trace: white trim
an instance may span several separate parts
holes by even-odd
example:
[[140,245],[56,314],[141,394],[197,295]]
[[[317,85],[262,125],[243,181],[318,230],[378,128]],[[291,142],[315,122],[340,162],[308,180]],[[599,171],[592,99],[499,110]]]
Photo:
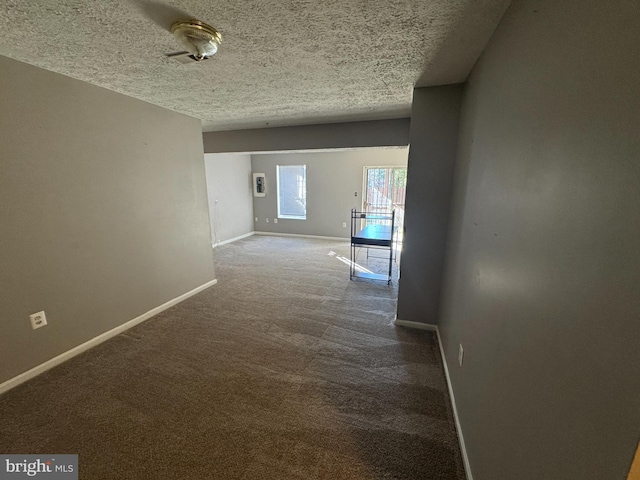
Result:
[[398,319],[397,316],[393,323],[398,326],[417,329],[433,331],[437,331],[437,325],[431,324],[420,322],[410,321]]
[[237,241],[251,236],[256,232],[248,232],[250,233],[245,234],[229,239],[215,243],[212,243],[212,248],[214,248]]
[[131,320],[97,336],[47,361],[0,384],[0,394],[5,392],[70,359],[98,345],[143,322],[163,311],[181,302],[207,288],[216,284],[218,280],[214,279],[163,304]]
[[436,325],[436,329],[439,346],[444,367],[449,393],[451,399],[453,410],[456,428],[460,445],[467,480],[473,480],[473,477],[462,430],[459,418],[452,385],[447,362],[444,351],[439,330]]
[[442,360],[449,393],[453,410],[455,424],[462,456],[467,480],[473,480],[473,477],[462,430],[459,418],[453,389],[450,376],[447,362],[444,351],[438,326],[436,325],[418,322],[402,320],[396,318],[394,324],[404,327],[435,331],[437,338]]
[[286,233],[270,232],[254,231],[255,235],[271,236],[294,237],[329,240],[349,242],[349,237],[339,237],[319,236],[315,235],[295,234]]

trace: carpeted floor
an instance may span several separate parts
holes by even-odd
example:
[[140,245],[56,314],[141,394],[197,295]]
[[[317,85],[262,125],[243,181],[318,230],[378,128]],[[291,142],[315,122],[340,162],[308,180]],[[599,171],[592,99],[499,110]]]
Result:
[[397,283],[390,287],[383,283],[348,280],[348,244],[322,240],[256,236],[215,249],[218,284],[119,336],[0,396],[0,453],[79,453],[80,479],[465,479],[436,337],[432,332],[393,327]]

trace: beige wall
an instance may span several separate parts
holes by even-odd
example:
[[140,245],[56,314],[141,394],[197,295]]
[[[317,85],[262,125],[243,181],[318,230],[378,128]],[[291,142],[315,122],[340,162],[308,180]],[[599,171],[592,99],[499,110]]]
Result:
[[[254,197],[253,202],[253,210],[258,219],[254,226],[255,231],[265,232],[312,235],[349,238],[350,212],[352,208],[362,208],[363,171],[365,166],[407,166],[407,148],[377,148],[317,153],[313,152],[257,155],[252,155],[252,164],[253,172],[266,174],[267,193],[265,197]],[[281,219],[274,223],[277,212],[276,165],[307,165],[307,220]],[[345,229],[342,225],[343,221],[348,225]]]
[[[200,121],[103,89],[0,56],[0,219],[0,383],[215,278],[210,240]],[[50,325],[32,332],[28,315],[45,309]]]
[[209,132],[203,134],[204,146],[205,153],[246,152],[267,152],[324,149],[357,148],[397,146],[407,146],[409,141],[409,118],[385,120],[354,122],[242,130]]
[[[444,343],[462,427],[475,480],[624,480],[638,442],[640,419],[640,316],[640,134],[640,41],[640,4],[636,0],[588,1],[515,0],[471,76],[465,92],[440,330]],[[463,368],[457,365],[458,344],[465,346]]]
[[251,157],[247,154],[205,154],[205,161],[212,241],[213,245],[253,232],[253,207],[251,179]]
[[455,166],[462,85],[447,86],[415,89],[412,108],[411,139],[409,154],[406,198],[405,231],[400,269],[397,316],[398,320],[437,324],[451,199],[454,168]]

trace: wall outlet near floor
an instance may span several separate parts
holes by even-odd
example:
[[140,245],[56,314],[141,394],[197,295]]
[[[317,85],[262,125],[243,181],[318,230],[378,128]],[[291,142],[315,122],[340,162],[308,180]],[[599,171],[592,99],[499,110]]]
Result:
[[258,222],[258,217],[255,217],[255,222]]
[[278,219],[276,218],[274,218],[274,223],[278,224],[276,223],[278,223]]
[[269,223],[269,218],[266,218],[266,223]]
[[347,223],[345,222],[343,222],[342,225],[343,228],[346,228],[347,227]]
[[44,311],[42,311],[29,315],[29,316],[31,324],[33,330],[40,328],[47,325],[47,323],[46,316]]
[[459,366],[462,367],[463,363],[464,350],[462,344],[459,345],[459,349],[458,358]]

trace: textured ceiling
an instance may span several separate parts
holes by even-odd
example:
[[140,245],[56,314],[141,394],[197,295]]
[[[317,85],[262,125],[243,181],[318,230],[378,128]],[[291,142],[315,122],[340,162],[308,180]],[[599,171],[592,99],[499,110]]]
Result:
[[[413,87],[463,82],[510,2],[509,0],[217,0],[157,2],[138,0],[0,0],[0,54],[165,107],[201,119],[205,131],[403,117],[409,114]],[[163,54],[181,50],[167,29],[171,22],[185,16],[196,18],[214,25],[223,35],[223,43],[217,55],[205,62],[182,65]]]

